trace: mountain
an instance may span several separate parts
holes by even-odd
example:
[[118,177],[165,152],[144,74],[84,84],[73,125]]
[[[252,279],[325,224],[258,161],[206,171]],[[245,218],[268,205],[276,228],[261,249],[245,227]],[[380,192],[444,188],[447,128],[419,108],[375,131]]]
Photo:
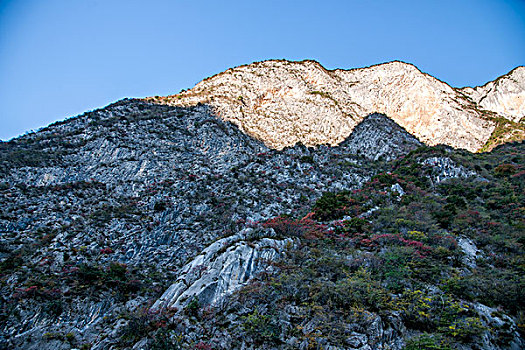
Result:
[[515,122],[521,122],[525,113],[525,97],[523,93],[525,89],[525,67],[521,66],[516,68],[507,74],[500,77],[494,81],[489,82],[483,86],[472,88],[468,87],[458,90],[471,98],[473,102],[481,108],[495,113],[505,118]]
[[[397,61],[351,70],[327,70],[315,61],[294,62],[282,60],[270,60],[233,68],[204,80],[191,89],[172,96],[148,98],[152,102],[180,106],[186,106],[201,103],[210,105],[221,118],[235,124],[244,132],[262,141],[270,147],[280,149],[300,142],[308,147],[323,144],[337,145],[349,136],[354,127],[366,116],[376,112],[385,114],[423,142],[429,145],[443,144],[472,151],[487,150],[506,140],[516,140],[525,138],[525,130],[521,121],[525,112],[525,90],[524,67],[518,67],[510,73],[482,87],[457,89],[419,70],[413,65]],[[491,135],[504,132],[512,135],[492,143]]]
[[422,143],[385,115],[375,113],[364,118],[353,130],[349,137],[340,144],[339,146],[353,153],[372,160],[376,161],[380,159],[387,160],[392,160],[413,150],[423,145]]
[[[389,115],[373,113],[351,120],[346,135],[333,118],[330,130],[320,126],[327,116],[309,111],[322,111],[322,100],[332,100],[322,93],[303,93],[311,105],[286,93],[280,101],[267,100],[257,112],[275,110],[266,120],[244,111],[240,120],[218,115],[220,101],[225,110],[238,104],[249,106],[249,92],[231,102],[211,88],[170,98],[126,99],[0,144],[0,349],[343,349],[516,349],[524,347],[523,215],[525,150],[522,142],[509,142],[481,155],[443,145],[429,147]],[[522,121],[473,107],[470,114],[482,113],[481,125],[501,126],[514,132]],[[503,96],[514,89],[508,81],[482,93],[510,106]],[[321,67],[312,61],[297,63],[269,61],[254,65],[288,64],[295,67]],[[223,92],[236,96],[230,73],[224,73]],[[275,119],[283,109],[306,111],[292,119]],[[467,88],[454,89],[472,108],[474,103]],[[381,68],[400,66],[421,77],[416,68],[396,61]],[[261,82],[278,78],[262,69]],[[501,128],[496,141],[493,133],[487,137],[496,143],[506,135]],[[209,101],[199,99],[212,92],[217,95]],[[319,68],[320,76],[336,74]],[[325,110],[336,111],[330,101]],[[423,75],[433,85],[436,79]]]
[[[392,134],[400,138],[373,138],[368,142],[369,150],[358,156],[361,140],[367,136],[357,134],[337,148],[323,146],[315,149],[298,146],[277,151],[242,133],[234,124],[217,119],[207,106],[175,107],[148,103],[138,100],[123,100],[107,107],[45,128],[39,131],[1,144],[0,174],[2,213],[0,218],[2,270],[3,284],[3,333],[9,347],[22,348],[43,347],[38,340],[48,333],[66,334],[83,330],[78,342],[91,343],[101,324],[121,315],[125,302],[147,305],[147,299],[176,277],[176,271],[216,239],[239,232],[247,223],[264,221],[281,214],[301,211],[324,192],[356,188],[372,174],[375,166],[366,161],[382,155],[389,159],[415,149],[421,143],[384,116],[371,116],[361,132],[377,135]],[[19,303],[14,310],[8,308],[13,299]],[[108,344],[101,342],[97,348],[105,348]],[[55,349],[56,343],[51,342],[47,347]],[[57,324],[56,317],[64,320]]]

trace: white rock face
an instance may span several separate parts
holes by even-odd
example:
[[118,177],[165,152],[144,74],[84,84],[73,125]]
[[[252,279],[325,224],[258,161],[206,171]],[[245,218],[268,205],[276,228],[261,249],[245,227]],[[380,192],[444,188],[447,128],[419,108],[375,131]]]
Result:
[[480,254],[481,253],[472,240],[466,237],[459,237],[458,240],[458,244],[459,246],[465,254],[463,257],[463,261],[465,264],[471,268],[476,268],[476,259],[478,258],[478,254]]
[[[480,314],[483,326],[484,326],[488,329],[503,329],[508,342],[504,348],[514,350],[519,350],[524,348],[524,342],[518,331],[518,326],[512,318],[500,312],[497,308],[494,308],[478,303],[473,304],[475,310]],[[496,349],[499,347],[495,347],[494,340],[491,341],[488,332],[483,334],[482,339],[483,344],[482,348],[489,349]]]
[[[495,127],[494,122],[486,119],[473,100],[476,90],[455,89],[433,77],[420,71],[413,65],[397,61],[359,69],[347,70],[327,70],[315,61],[292,62],[280,60],[271,60],[233,68],[200,82],[192,89],[173,96],[148,99],[155,102],[183,106],[194,105],[198,103],[209,104],[221,118],[233,122],[243,131],[259,139],[272,148],[280,149],[301,142],[308,146],[323,144],[337,145],[349,136],[355,126],[368,115],[376,112],[385,114],[428,145],[444,144],[473,151],[480,149],[487,141]],[[490,103],[491,110],[505,110],[504,116],[514,120],[521,118],[515,111],[522,100],[524,79],[520,69],[509,76],[508,81],[493,97],[477,100],[483,105]],[[509,90],[515,95],[506,95]]]
[[454,161],[447,157],[430,157],[421,162],[422,165],[432,167],[434,171],[433,170],[432,178],[434,182],[439,183],[448,179],[455,178],[464,178],[468,177],[477,176],[477,173],[462,166],[456,164]]
[[501,77],[482,86],[473,88],[469,87],[460,90],[468,95],[476,104],[482,108],[496,113],[506,118],[515,122],[521,121],[525,114],[525,67],[521,66],[513,70],[509,73]]
[[279,240],[270,238],[261,238],[253,241],[249,238],[253,233],[251,228],[247,228],[236,235],[220,239],[209,246],[199,255],[182,269],[178,278],[154,304],[152,308],[173,307],[180,308],[188,304],[194,297],[198,298],[200,305],[217,305],[227,296],[249,282],[256,274],[266,267],[263,261],[271,261],[276,259],[287,246],[293,245],[291,238]]

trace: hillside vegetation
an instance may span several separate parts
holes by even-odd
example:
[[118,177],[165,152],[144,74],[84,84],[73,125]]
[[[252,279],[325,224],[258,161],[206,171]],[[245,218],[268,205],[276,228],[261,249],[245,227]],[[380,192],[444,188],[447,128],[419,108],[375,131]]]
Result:
[[0,349],[48,350],[159,349],[247,349],[400,350],[405,349],[516,350],[525,348],[525,255],[525,146],[523,142],[525,68],[520,67],[494,81],[476,88],[453,88],[409,64],[397,61],[355,70],[326,70],[316,62],[265,61],[234,68],[203,81],[192,89],[173,96],[142,99],[126,99],[0,144]]
[[140,336],[149,336],[155,348],[187,347],[189,343],[199,349],[255,348],[274,349],[377,349],[386,347],[400,349],[501,349],[522,347],[525,333],[525,258],[522,251],[525,240],[524,204],[525,200],[525,144],[510,144],[484,154],[473,154],[444,147],[422,147],[387,165],[360,189],[340,192],[325,192],[315,203],[310,211],[278,216],[257,224],[260,230],[273,229],[279,237],[291,237],[296,243],[283,258],[270,263],[273,269],[262,273],[241,289],[224,305],[218,308],[202,307],[197,300],[187,305],[182,314],[170,308],[162,312],[175,312],[160,328],[152,327]]

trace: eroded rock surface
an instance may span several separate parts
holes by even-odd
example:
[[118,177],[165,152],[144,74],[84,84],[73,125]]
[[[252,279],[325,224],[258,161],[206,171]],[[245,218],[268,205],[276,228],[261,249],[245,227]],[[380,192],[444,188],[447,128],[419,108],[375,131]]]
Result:
[[[386,114],[409,132],[428,145],[444,144],[473,151],[480,149],[488,140],[495,127],[494,122],[485,117],[485,109],[501,113],[503,117],[514,120],[520,120],[523,113],[524,81],[521,67],[506,78],[473,90],[456,89],[441,81],[420,71],[413,65],[397,61],[364,68],[349,70],[327,70],[315,61],[292,62],[281,60],[270,60],[233,68],[204,80],[191,89],[172,96],[148,99],[155,102],[181,106],[188,106],[200,103],[209,104],[225,120],[233,122],[243,131],[262,141],[270,147],[280,149],[300,142],[308,146],[323,144],[337,145],[349,136],[354,127],[367,115],[377,112]],[[500,86],[495,90],[490,88],[490,84]]]
[[[147,103],[137,100],[124,100],[104,108],[51,126],[1,145],[0,180],[0,257],[6,283],[1,286],[0,310],[4,310],[1,328],[0,347],[24,349],[52,343],[70,333],[75,335],[75,344],[91,344],[93,349],[109,348],[120,337],[121,317],[147,306],[150,298],[158,298],[179,276],[181,267],[217,239],[241,231],[255,221],[262,221],[284,213],[305,212],[324,191],[338,191],[356,189],[377,171],[374,152],[388,149],[391,156],[403,154],[418,146],[418,142],[387,118],[378,117],[365,128],[356,129],[355,139],[336,147],[322,145],[316,148],[297,146],[277,151],[242,133],[235,125],[217,118],[206,105],[184,108]],[[267,238],[254,242],[236,243],[231,247],[233,256],[242,257],[251,255],[270,259],[286,242]],[[234,278],[227,282],[218,282],[217,289],[207,301],[214,302],[243,282]],[[366,145],[371,147],[358,156],[359,142],[366,140],[366,134],[381,135],[392,132],[386,144],[377,138]],[[227,273],[210,260],[216,269],[210,281]],[[237,264],[236,269],[248,276],[248,265]],[[397,141],[406,141],[405,146],[397,147]]]
[[431,167],[433,169],[432,178],[436,183],[438,183],[452,178],[478,176],[476,172],[472,170],[456,164],[453,160],[447,157],[430,157],[421,162],[422,165]]
[[497,79],[479,87],[466,87],[460,90],[468,95],[472,100],[482,108],[493,112],[515,122],[520,122],[525,114],[525,67],[518,67],[507,74],[502,76]]
[[[200,307],[220,304],[228,295],[245,285],[257,274],[267,267],[266,263],[276,260],[285,251],[286,247],[293,245],[293,240],[289,238],[285,239],[276,239],[268,237],[257,238],[258,234],[251,228],[247,228],[233,236],[220,239],[209,246],[191,262],[181,269],[177,281],[173,284],[169,288],[153,306],[155,308],[181,308],[187,305],[193,298],[197,298]],[[272,229],[264,235],[276,236]]]
[[369,159],[376,161],[380,159],[385,160],[391,160],[416,148],[422,146],[422,143],[393,121],[384,115],[376,113],[366,117],[363,121],[354,128],[349,138],[343,142],[344,147],[352,150],[353,153],[358,154]]

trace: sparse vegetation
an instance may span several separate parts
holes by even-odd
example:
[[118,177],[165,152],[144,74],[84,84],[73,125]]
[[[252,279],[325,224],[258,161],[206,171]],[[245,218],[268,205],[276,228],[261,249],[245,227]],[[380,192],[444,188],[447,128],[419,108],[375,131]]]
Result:
[[[464,346],[483,347],[486,338],[493,344],[512,344],[518,331],[524,333],[523,225],[524,159],[523,143],[499,146],[489,153],[474,154],[441,146],[414,149],[416,142],[403,149],[391,148],[393,160],[371,161],[369,152],[358,152],[345,143],[336,148],[295,146],[278,151],[268,149],[230,125],[203,112],[206,107],[179,108],[134,101],[123,101],[105,110],[92,112],[2,145],[0,180],[0,292],[1,348],[43,342],[84,349],[108,344],[114,348],[130,348],[140,342],[153,349],[205,349],[238,348],[244,343],[281,348],[359,347],[375,342],[382,329],[392,333],[392,348],[450,349]],[[219,237],[228,237],[248,227],[257,233],[241,242],[254,249],[261,238],[288,240],[280,260],[257,259],[263,270],[221,305],[210,307],[191,295],[180,309],[157,309],[150,307],[179,275],[179,269]],[[16,337],[35,320],[46,326],[30,338]],[[84,334],[70,324],[89,327]],[[385,124],[383,132],[393,131],[391,124]],[[217,254],[229,251],[227,245]]]

